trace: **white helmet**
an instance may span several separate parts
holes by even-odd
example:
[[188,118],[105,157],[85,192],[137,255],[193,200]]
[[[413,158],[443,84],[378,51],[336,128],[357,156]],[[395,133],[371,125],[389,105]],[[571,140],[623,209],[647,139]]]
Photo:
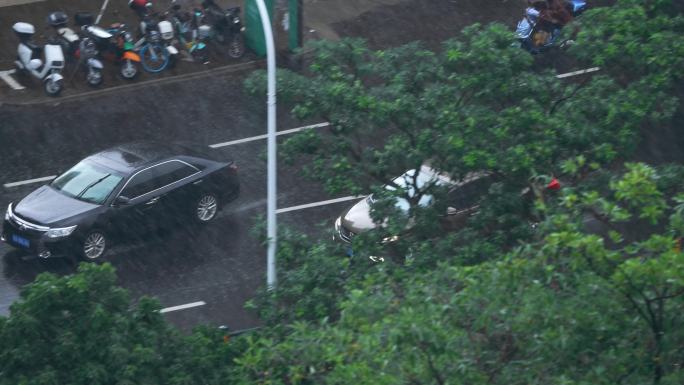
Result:
[[34,34],[35,32],[35,28],[32,24],[24,22],[18,22],[13,25],[13,29],[16,33],[25,34]]

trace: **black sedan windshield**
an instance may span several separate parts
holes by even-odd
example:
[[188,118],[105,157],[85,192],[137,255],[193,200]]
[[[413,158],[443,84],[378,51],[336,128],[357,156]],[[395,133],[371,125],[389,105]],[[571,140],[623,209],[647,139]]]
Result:
[[72,168],[58,177],[50,184],[52,188],[70,197],[84,201],[97,204],[102,204],[121,181],[123,177],[113,173],[109,170],[100,167],[90,162],[82,161]]

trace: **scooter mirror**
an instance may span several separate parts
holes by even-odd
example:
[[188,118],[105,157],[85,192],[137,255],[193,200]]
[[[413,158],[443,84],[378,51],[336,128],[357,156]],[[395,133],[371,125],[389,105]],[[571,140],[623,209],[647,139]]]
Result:
[[39,59],[31,59],[29,63],[29,68],[32,70],[36,70],[42,66],[42,61]]

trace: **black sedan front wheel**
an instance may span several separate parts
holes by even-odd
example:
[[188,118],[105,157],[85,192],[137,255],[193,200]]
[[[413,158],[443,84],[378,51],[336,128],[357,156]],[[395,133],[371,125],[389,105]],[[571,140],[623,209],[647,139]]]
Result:
[[216,216],[218,212],[219,206],[219,202],[217,196],[211,193],[202,193],[196,202],[194,211],[195,213],[194,218],[197,222],[202,224],[207,223],[213,220]]
[[88,233],[85,237],[81,245],[81,255],[84,260],[92,262],[100,260],[105,253],[108,245],[106,236],[103,231],[97,230],[93,230]]

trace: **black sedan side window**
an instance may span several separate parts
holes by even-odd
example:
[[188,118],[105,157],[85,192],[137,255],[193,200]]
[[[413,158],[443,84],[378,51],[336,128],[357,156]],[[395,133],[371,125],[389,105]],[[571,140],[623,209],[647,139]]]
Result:
[[198,172],[194,167],[190,166],[183,162],[172,160],[157,165],[139,172],[130,180],[120,195],[130,198],[135,198],[153,191],[164,187]]
[[150,192],[155,189],[154,186],[154,180],[156,173],[154,167],[139,172],[127,183],[124,189],[120,195],[130,198],[134,198]]
[[155,167],[158,171],[158,177],[157,184],[161,187],[165,186],[197,173],[199,170],[183,162],[175,160],[173,160],[161,164]]

